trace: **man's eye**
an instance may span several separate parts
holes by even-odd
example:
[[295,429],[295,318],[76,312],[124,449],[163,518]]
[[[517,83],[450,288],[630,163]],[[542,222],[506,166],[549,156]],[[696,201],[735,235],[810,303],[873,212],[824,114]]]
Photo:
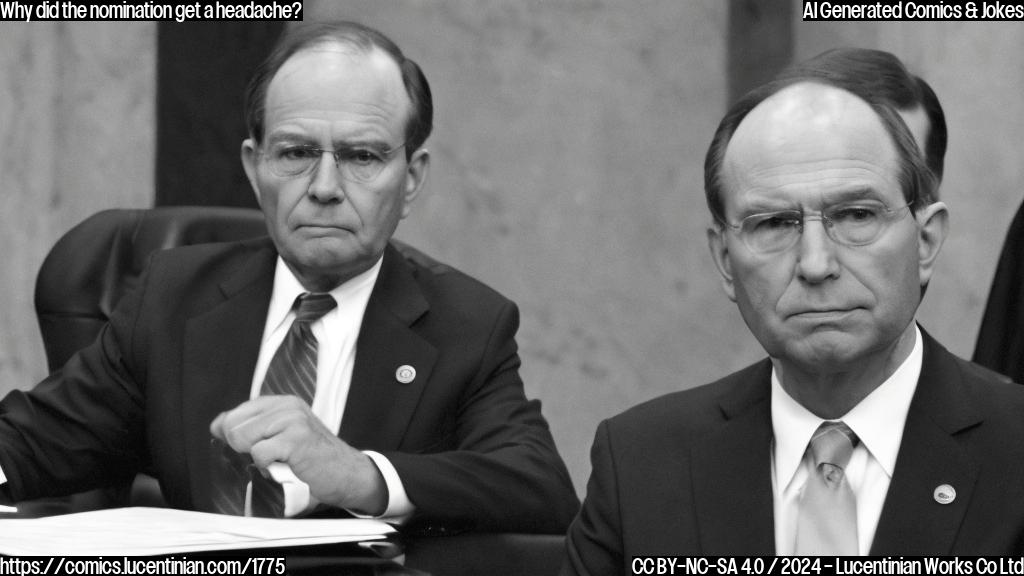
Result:
[[356,165],[370,165],[380,161],[380,156],[369,150],[353,150],[344,154],[343,158],[346,161]]
[[763,230],[774,230],[790,228],[799,226],[800,220],[792,215],[784,214],[777,215],[770,215],[765,217],[759,221],[756,227]]
[[319,151],[311,148],[303,147],[291,147],[287,148],[284,148],[278,151],[278,156],[283,159],[290,160],[302,160],[314,158],[319,154]]
[[834,210],[830,218],[834,221],[842,221],[852,223],[860,223],[873,221],[878,217],[880,210],[873,207],[864,207],[856,206],[854,207],[846,207]]

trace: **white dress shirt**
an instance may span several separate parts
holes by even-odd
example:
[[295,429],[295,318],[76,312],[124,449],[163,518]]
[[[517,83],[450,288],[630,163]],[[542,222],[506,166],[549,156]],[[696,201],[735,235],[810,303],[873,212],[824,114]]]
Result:
[[[374,266],[330,291],[338,306],[310,325],[318,342],[317,383],[311,410],[334,435],[338,433],[347,400],[356,354],[356,343],[370,295],[382,265],[379,259]],[[272,294],[251,389],[250,398],[258,397],[271,360],[290,329],[295,314],[292,308],[297,297],[306,291],[284,262],[278,256]],[[396,522],[407,519],[414,509],[392,464],[380,453],[365,451],[381,472],[388,488],[388,505],[381,518]],[[319,503],[310,494],[308,485],[297,478],[285,463],[273,463],[269,469],[272,476],[283,485],[285,497],[285,516],[295,516]],[[246,512],[251,514],[251,495],[247,490]]]
[[[918,382],[922,364],[922,336],[915,325],[915,343],[909,356],[889,378],[841,418],[859,438],[845,472],[856,499],[859,555],[868,555],[894,469],[910,404]],[[809,456],[805,457],[806,449],[814,432],[824,420],[813,414],[797,402],[783,389],[773,368],[771,387],[771,414],[774,434],[771,457],[776,550],[779,555],[793,555],[795,547],[799,497],[813,465]]]

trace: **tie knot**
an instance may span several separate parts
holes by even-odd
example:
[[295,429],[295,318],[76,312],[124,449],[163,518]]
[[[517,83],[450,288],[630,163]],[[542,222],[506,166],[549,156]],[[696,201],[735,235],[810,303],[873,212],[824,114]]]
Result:
[[296,317],[295,322],[304,322],[308,323],[316,321],[338,305],[331,294],[323,293],[318,294],[304,293],[296,299]]
[[811,453],[816,468],[822,464],[831,464],[840,468],[845,468],[858,441],[856,434],[844,423],[840,421],[826,421],[821,424],[812,437],[808,448]]

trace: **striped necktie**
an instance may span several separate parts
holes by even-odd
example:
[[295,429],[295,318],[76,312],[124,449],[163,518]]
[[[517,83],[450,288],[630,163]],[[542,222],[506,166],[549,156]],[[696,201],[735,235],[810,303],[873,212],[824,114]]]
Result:
[[812,437],[808,448],[814,468],[809,475],[800,497],[795,551],[796,555],[819,555],[850,556],[858,554],[858,540],[855,496],[845,475],[845,470],[858,439],[846,424],[840,421],[830,422],[826,421],[820,425]]
[[330,294],[314,294],[304,293],[298,297],[295,304],[296,316],[284,340],[276,352],[269,365],[261,390],[261,395],[295,395],[311,405],[315,392],[316,386],[318,342],[311,329],[311,324],[337,306],[336,302]]
[[[304,293],[298,297],[295,304],[296,316],[284,340],[276,352],[268,368],[261,390],[261,395],[295,395],[311,406],[316,391],[318,343],[310,325],[336,307],[337,303],[330,294],[314,294]],[[252,476],[252,516],[271,517],[284,517],[284,495],[282,486],[271,478],[254,470]]]
[[[284,339],[271,360],[261,390],[261,395],[294,395],[311,405],[316,390],[318,342],[311,329],[311,324],[336,307],[337,303],[330,294],[314,294],[304,293],[297,298],[293,306],[295,318]],[[256,470],[247,455],[239,454],[221,442],[213,442],[212,496],[215,509],[223,514],[244,515],[245,486],[252,482],[252,510],[254,516],[282,517],[284,510],[284,494],[280,484]]]

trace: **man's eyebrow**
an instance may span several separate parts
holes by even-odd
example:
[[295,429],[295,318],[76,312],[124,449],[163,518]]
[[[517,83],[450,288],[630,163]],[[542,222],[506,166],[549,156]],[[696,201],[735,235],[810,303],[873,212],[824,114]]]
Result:
[[790,201],[767,198],[765,199],[758,199],[751,202],[736,212],[740,219],[753,215],[786,211],[800,211],[800,206]]
[[[799,203],[795,203],[789,200],[779,199],[768,197],[754,199],[736,211],[737,218],[741,219],[754,215],[788,211],[801,212],[806,208]],[[876,188],[869,186],[859,186],[835,192],[822,193],[821,202],[826,206],[836,204],[868,200],[886,203],[884,197]]]
[[826,194],[821,198],[825,204],[831,204],[863,200],[874,200],[884,203],[884,196],[876,189],[869,186],[863,186]]
[[390,152],[399,146],[391,146],[387,140],[370,138],[372,139],[340,140],[334,141],[333,146],[337,149],[346,149],[369,148],[382,152]]
[[306,144],[316,144],[316,139],[309,135],[304,133],[293,131],[277,131],[268,134],[266,139],[268,143],[286,142],[291,141]]
[[[382,138],[358,138],[349,140],[332,140],[330,149],[337,151],[372,150],[381,154],[389,154],[399,149],[402,145],[391,146],[389,142]],[[293,143],[297,146],[320,149],[322,144],[316,138],[299,132],[278,132],[266,137],[266,146],[272,146],[284,142]]]
[[[363,137],[346,140],[333,140],[331,144],[332,148],[339,150],[346,149],[367,148],[371,148],[383,151],[392,151],[400,146],[392,146],[387,140],[377,137]],[[305,133],[296,131],[280,131],[269,134],[266,141],[271,144],[282,142],[294,142],[302,145],[319,146],[320,144],[317,138]]]

